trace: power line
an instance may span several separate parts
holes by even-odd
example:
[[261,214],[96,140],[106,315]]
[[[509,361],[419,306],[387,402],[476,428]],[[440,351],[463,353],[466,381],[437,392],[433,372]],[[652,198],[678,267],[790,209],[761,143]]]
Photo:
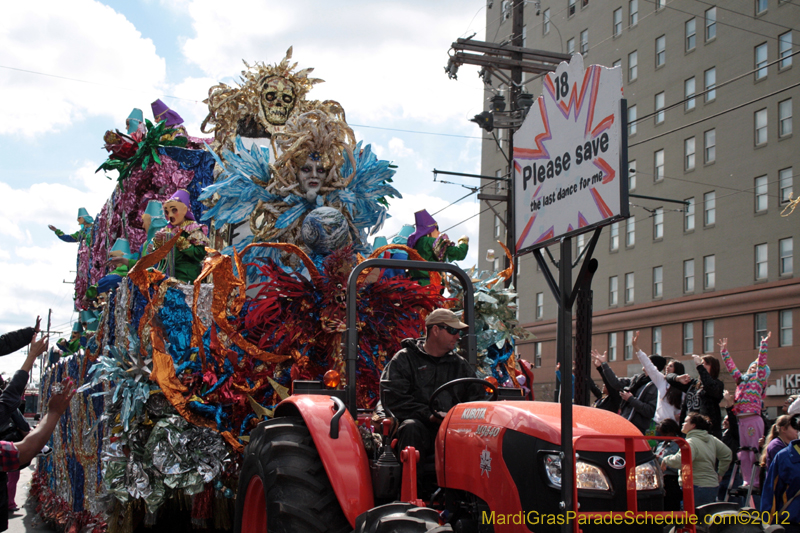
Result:
[[[699,98],[707,94],[748,76],[762,69],[786,60],[786,57],[782,57],[775,60],[762,67],[757,67],[752,70],[741,74],[722,83],[709,88],[663,108],[657,110],[652,113],[648,114],[629,122],[629,124],[635,124],[641,121],[651,118],[659,113],[668,111],[677,107],[695,98]],[[787,57],[791,57],[800,53],[799,49],[788,56]]]
[[723,115],[751,104],[776,95],[786,91],[800,86],[800,82],[799,82],[792,85],[735,106],[723,111],[698,120],[693,122],[659,134],[635,143],[629,144],[628,149],[653,140],[676,132],[696,125],[701,123]]

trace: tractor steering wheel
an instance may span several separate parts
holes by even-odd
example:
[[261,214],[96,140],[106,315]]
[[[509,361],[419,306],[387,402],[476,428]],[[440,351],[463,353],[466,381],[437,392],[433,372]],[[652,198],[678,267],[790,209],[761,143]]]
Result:
[[[436,409],[434,408],[435,400],[443,391],[448,390],[459,385],[473,383],[480,384],[491,389],[491,395],[488,401],[496,401],[498,397],[498,389],[494,384],[486,380],[478,378],[467,377],[453,380],[442,385],[434,391],[429,400],[429,409],[435,413]],[[464,403],[459,394],[454,394],[457,403]]]

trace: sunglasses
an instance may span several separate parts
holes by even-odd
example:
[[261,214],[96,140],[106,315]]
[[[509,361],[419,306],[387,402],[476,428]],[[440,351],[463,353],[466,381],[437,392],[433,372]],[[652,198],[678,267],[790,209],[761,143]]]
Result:
[[463,336],[463,330],[459,329],[443,324],[438,324],[437,326],[442,329],[443,329],[452,335],[456,335]]

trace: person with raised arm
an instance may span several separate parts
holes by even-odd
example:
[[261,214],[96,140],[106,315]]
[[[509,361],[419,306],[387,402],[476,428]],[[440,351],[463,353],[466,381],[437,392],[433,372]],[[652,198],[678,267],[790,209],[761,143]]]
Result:
[[[606,355],[595,351],[596,355],[593,359],[594,364],[601,372],[611,387],[619,392],[622,401],[619,414],[631,422],[644,434],[649,430],[656,408],[658,391],[648,376],[642,372],[631,377],[618,378],[608,365]],[[656,367],[664,368],[666,361],[662,356],[651,356]]]
[[668,383],[685,393],[682,404],[679,422],[682,426],[688,412],[698,412],[708,417],[712,423],[709,433],[721,439],[721,411],[719,405],[723,398],[724,388],[723,382],[719,379],[720,361],[711,355],[700,356],[693,353],[692,357],[698,373],[698,378],[693,378],[687,374],[681,374],[671,373],[666,376]]
[[[643,370],[652,381],[658,392],[654,421],[657,425],[664,420],[669,419],[677,420],[680,414],[682,398],[682,393],[676,388],[670,393],[671,388],[664,375],[653,362],[639,347],[638,343],[639,331],[635,331],[632,341],[632,346],[633,350],[643,367]],[[663,368],[666,373],[680,372],[682,374],[684,370],[682,363],[675,361],[671,361]]]
[[727,338],[721,339],[718,344],[723,361],[737,385],[734,396],[734,403],[733,410],[737,417],[739,426],[740,448],[738,456],[741,462],[742,474],[745,486],[752,482],[754,486],[758,485],[758,479],[751,480],[752,466],[759,461],[759,440],[764,434],[764,422],[761,416],[762,401],[766,393],[767,380],[770,372],[767,362],[767,345],[772,332],[768,332],[766,336],[762,337],[758,356],[749,366],[747,373],[741,373],[732,359],[727,348]]

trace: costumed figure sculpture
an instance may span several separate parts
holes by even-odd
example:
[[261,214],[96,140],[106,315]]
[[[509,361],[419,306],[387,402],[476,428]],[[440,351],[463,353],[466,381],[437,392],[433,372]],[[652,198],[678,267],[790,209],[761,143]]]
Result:
[[[449,240],[447,234],[439,234],[438,222],[424,209],[415,213],[415,219],[416,231],[408,237],[408,246],[417,250],[426,261],[450,262],[462,260],[467,256],[469,239],[466,235],[459,238],[457,244]],[[424,286],[430,283],[428,272],[422,271],[413,271],[410,276]]]
[[156,233],[148,249],[148,254],[159,248],[177,235],[181,235],[176,244],[168,268],[168,274],[185,283],[192,283],[200,273],[202,260],[206,257],[205,247],[209,244],[206,227],[196,222],[190,207],[190,197],[188,192],[184,190],[178,190],[164,204],[164,214],[169,223]]
[[[355,252],[367,253],[367,232],[378,232],[388,215],[386,197],[401,197],[389,183],[394,172],[387,161],[377,160],[369,145],[354,144],[353,132],[341,118],[321,110],[314,110],[290,119],[283,131],[272,139],[283,152],[272,166],[266,148],[254,145],[248,151],[239,137],[236,141],[237,153],[226,149],[216,163],[225,170],[215,184],[204,189],[200,200],[215,203],[203,216],[203,221],[213,220],[219,230],[225,225],[233,226],[248,222],[252,234],[233,244],[239,249],[250,243],[281,241],[303,246],[302,229],[303,221],[310,212],[320,207],[332,207],[344,216]],[[259,249],[258,252],[280,260],[276,250]],[[222,252],[231,253],[230,246]]]
[[81,228],[76,232],[72,234],[65,234],[64,232],[52,225],[48,225],[48,228],[56,234],[61,241],[72,243],[76,243],[85,242],[89,245],[91,245],[91,230],[93,222],[93,219],[85,208],[81,207],[78,212],[77,221]]
[[308,77],[313,68],[295,71],[297,64],[288,62],[292,56],[291,46],[282,61],[274,65],[268,65],[258,62],[252,65],[244,62],[248,70],[242,71],[241,80],[238,87],[231,87],[226,84],[221,83],[210,88],[208,99],[204,101],[209,106],[209,114],[204,120],[201,126],[202,133],[215,133],[215,148],[219,154],[223,148],[233,149],[236,136],[248,139],[269,138],[283,127],[291,117],[318,107],[331,104],[341,109],[335,102],[328,103],[310,102],[305,100],[305,96],[312,87],[323,80]]

